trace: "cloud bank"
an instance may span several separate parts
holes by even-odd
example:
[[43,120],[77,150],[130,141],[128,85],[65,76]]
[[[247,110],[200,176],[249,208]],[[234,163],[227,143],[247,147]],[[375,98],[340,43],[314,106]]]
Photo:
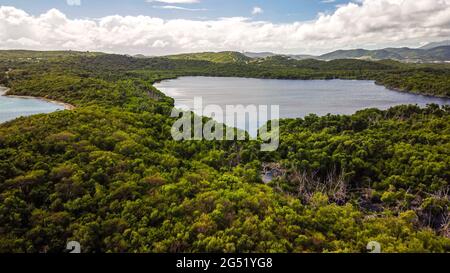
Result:
[[[95,19],[70,19],[55,8],[37,17],[13,7],[0,6],[0,48],[4,49],[65,50],[84,50],[134,54],[138,53],[157,55],[187,52],[233,50],[242,51],[273,51],[283,53],[322,53],[340,48],[376,48],[388,46],[417,46],[426,42],[447,39],[450,35],[450,0],[359,0],[355,3],[351,3],[338,7],[335,12],[329,14],[321,13],[313,21],[278,24],[239,17],[210,20],[189,20],[181,19],[167,20],[146,16],[122,16],[116,15]],[[170,0],[161,2],[174,3],[191,2],[191,0]]]

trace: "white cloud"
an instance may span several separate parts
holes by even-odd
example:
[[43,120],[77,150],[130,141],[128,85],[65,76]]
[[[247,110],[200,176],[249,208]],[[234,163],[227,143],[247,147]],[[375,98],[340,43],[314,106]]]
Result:
[[252,13],[251,11],[252,15],[256,15],[261,14],[265,11],[263,9],[257,6],[255,6],[254,8],[253,6]]
[[80,6],[81,4],[81,0],[66,0],[66,3],[70,6]]
[[153,6],[153,8],[162,9],[170,9],[175,10],[192,11],[205,11],[208,9],[200,8],[202,9],[188,8],[177,6],[169,5],[165,5],[163,6]]
[[123,53],[140,53],[156,55],[186,52],[233,50],[260,51],[273,51],[283,53],[322,53],[341,48],[376,48],[390,46],[418,46],[424,42],[444,40],[450,38],[450,0],[416,0],[412,1],[394,0],[365,0],[360,3],[349,3],[338,8],[333,14],[319,14],[315,20],[304,22],[297,22],[281,24],[262,21],[254,21],[248,18],[222,18],[211,20],[186,20],[182,19],[168,20],[146,16],[125,16],[113,15],[94,20],[88,19],[70,19],[55,8],[41,15],[34,16],[14,7],[0,7],[0,48],[7,49],[15,48],[43,50],[62,49],[84,50]]
[[157,2],[171,4],[187,4],[198,3],[201,1],[199,0],[147,0],[145,1],[150,3],[153,2]]
[[152,45],[152,47],[157,48],[163,48],[167,46],[168,44],[167,42],[160,40],[156,40]]

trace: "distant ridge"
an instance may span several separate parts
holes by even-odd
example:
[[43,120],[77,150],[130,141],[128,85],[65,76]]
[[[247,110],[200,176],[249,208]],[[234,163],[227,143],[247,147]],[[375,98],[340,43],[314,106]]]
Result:
[[268,58],[276,56],[282,56],[298,60],[310,59],[325,60],[327,61],[339,59],[350,59],[373,60],[387,60],[389,59],[404,62],[420,63],[439,62],[450,62],[450,40],[437,43],[431,43],[421,48],[414,49],[405,47],[401,48],[387,48],[376,50],[357,49],[347,50],[338,50],[318,56],[308,55],[292,55],[278,54],[270,52],[263,52],[259,53],[249,52],[243,52],[244,55],[251,58]]
[[325,60],[344,59],[350,58],[353,59],[380,60],[390,59],[405,62],[413,62],[417,63],[424,62],[446,62],[450,61],[450,46],[443,46],[439,47],[434,47],[430,49],[422,49],[400,48],[388,48],[377,50],[366,50],[362,49],[348,50],[340,50],[319,56],[317,59]]
[[[165,56],[171,59],[178,60],[189,60],[208,61],[216,63],[224,63],[251,62],[260,59],[269,59],[275,61],[274,57],[283,57],[284,59],[301,60],[313,59],[318,60],[328,61],[340,59],[353,59],[379,61],[380,60],[391,60],[410,63],[441,63],[450,62],[450,40],[445,41],[430,43],[420,48],[410,48],[406,47],[398,48],[387,48],[375,50],[360,49],[338,50],[318,56],[301,54],[279,54],[272,52],[243,52],[243,53],[231,51],[191,53]],[[138,58],[146,58],[142,54],[134,56]]]
[[424,49],[427,50],[432,49],[438,47],[446,46],[450,46],[450,40],[445,40],[447,41],[436,42],[430,43],[420,48],[420,49]]
[[253,58],[263,58],[270,57],[279,55],[271,52],[258,52],[260,53],[252,52],[244,52],[243,54],[248,57]]
[[144,59],[148,58],[152,58],[154,56],[149,56],[141,54],[137,54],[135,55],[134,55],[131,57]]
[[244,55],[244,54],[238,52],[228,51],[222,52],[204,52],[200,53],[182,54],[166,56],[170,59],[175,60],[190,60],[205,61],[209,61],[215,63],[229,63],[244,62],[248,62],[252,60],[252,58]]
[[251,52],[244,52],[243,54],[248,57],[253,58],[264,58],[278,56],[283,56],[298,60],[311,59],[317,58],[316,56],[310,55],[305,55],[285,54],[278,54],[270,52],[263,52],[259,53]]

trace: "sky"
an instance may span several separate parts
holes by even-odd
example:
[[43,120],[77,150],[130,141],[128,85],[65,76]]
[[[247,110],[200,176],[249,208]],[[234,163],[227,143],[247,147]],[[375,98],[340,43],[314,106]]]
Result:
[[[53,0],[1,0],[0,4],[6,6],[13,6],[34,15],[38,15],[44,13],[52,8],[56,8],[71,18],[98,18],[116,14],[134,16],[143,15],[165,19],[178,19],[180,18],[197,20],[214,19],[224,17],[254,17],[259,20],[265,20],[276,23],[311,20],[314,19],[319,12],[330,12],[335,10],[336,5],[350,2],[346,0],[253,0],[172,0],[160,1],[138,0]],[[253,12],[255,7],[261,9],[257,9]]]
[[418,47],[430,42],[446,40],[450,39],[450,0],[248,0],[104,0],[0,0],[0,49],[67,50],[97,51],[126,54],[163,55],[189,52],[220,51],[226,50],[259,52],[266,51],[290,54],[323,54],[334,50],[358,48],[375,49],[386,47]]

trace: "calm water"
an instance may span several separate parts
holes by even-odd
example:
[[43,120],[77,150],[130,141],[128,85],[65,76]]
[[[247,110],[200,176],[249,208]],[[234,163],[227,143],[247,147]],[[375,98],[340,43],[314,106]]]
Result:
[[57,104],[38,99],[26,98],[18,98],[2,96],[6,90],[4,87],[0,87],[0,123],[6,122],[22,116],[28,116],[36,114],[53,112],[59,110],[63,110],[64,106]]
[[[422,106],[432,103],[441,104],[450,104],[450,100],[398,92],[389,90],[382,86],[377,85],[372,81],[340,80],[283,80],[211,77],[183,77],[173,80],[168,80],[155,84],[155,87],[174,99],[177,107],[186,106],[193,109],[193,97],[202,97],[204,105],[213,104],[221,106],[225,109],[225,105],[280,105],[280,118],[290,118],[303,117],[311,113],[319,115],[334,114],[352,114],[359,110],[370,108],[386,109],[400,104],[416,104]],[[251,135],[256,135],[256,128],[261,125],[254,121],[250,122],[250,127],[248,123],[234,124],[239,128],[249,130]],[[232,126],[233,124],[226,124]]]

